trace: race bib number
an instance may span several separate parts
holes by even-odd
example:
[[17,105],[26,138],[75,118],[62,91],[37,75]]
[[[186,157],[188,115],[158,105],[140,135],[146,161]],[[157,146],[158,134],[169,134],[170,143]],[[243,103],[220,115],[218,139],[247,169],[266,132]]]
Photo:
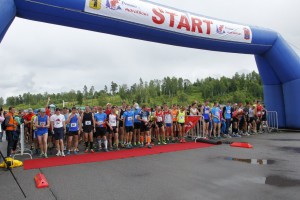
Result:
[[141,118],[145,121],[147,121],[149,119],[146,117]]
[[104,124],[103,123],[103,121],[99,121],[100,125]]
[[128,121],[131,121],[132,119],[132,117],[128,117]]
[[217,118],[220,114],[219,112],[216,112],[216,113]]
[[77,126],[77,124],[75,123],[71,123],[71,126],[72,128]]
[[227,113],[230,114],[231,114],[231,110],[227,110]]
[[209,114],[209,110],[205,110],[205,114]]
[[259,111],[256,113],[259,115],[261,115],[261,112]]
[[47,124],[44,122],[40,122],[41,127],[42,126],[45,126]]
[[136,114],[135,119],[138,119],[138,115],[137,116]]
[[179,119],[182,120],[184,119],[184,116],[180,116]]
[[85,125],[88,125],[86,126],[91,125],[91,121],[85,121]]
[[173,115],[173,118],[177,118],[177,116],[175,115]]
[[158,116],[160,117],[157,117],[157,121],[160,122],[162,121],[162,117]]

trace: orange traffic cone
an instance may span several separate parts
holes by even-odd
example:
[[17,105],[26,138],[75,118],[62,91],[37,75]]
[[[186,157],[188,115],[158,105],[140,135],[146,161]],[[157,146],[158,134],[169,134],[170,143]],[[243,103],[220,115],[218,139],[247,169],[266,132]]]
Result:
[[254,147],[250,144],[245,142],[234,142],[229,146],[233,147],[248,148],[252,148]]
[[44,188],[49,186],[49,185],[46,178],[45,177],[42,173],[38,173],[34,178],[34,179],[36,183],[36,187],[39,188]]

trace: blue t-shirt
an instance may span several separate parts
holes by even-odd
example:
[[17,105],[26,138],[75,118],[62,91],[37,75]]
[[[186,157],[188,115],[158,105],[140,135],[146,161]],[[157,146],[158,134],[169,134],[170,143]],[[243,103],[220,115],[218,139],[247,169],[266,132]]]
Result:
[[69,131],[74,132],[79,130],[78,123],[78,116],[76,115],[74,116],[70,119]]
[[139,108],[135,110],[134,111],[134,123],[140,123],[140,121],[138,119],[139,113],[140,115],[141,109]]
[[95,117],[96,122],[100,122],[100,126],[97,125],[97,127],[105,127],[105,122],[107,118],[107,114],[103,112],[104,113],[97,113],[94,115],[94,119]]
[[231,106],[226,106],[225,113],[225,119],[231,119]]
[[211,112],[213,116],[213,120],[216,121],[220,121],[220,111],[221,111],[219,107],[213,107]]
[[139,112],[140,119],[144,120],[148,120],[148,118],[150,114],[148,111],[145,111],[141,110],[140,114]]
[[125,111],[123,115],[123,119],[125,119],[125,126],[133,126],[132,118],[133,120],[134,116],[134,115],[133,111]]

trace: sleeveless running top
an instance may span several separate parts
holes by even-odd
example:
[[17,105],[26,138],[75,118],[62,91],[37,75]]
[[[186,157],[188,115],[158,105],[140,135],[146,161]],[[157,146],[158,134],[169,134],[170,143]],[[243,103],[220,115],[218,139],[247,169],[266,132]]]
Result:
[[170,110],[166,110],[168,111],[164,111],[163,115],[164,113],[164,119],[165,123],[169,123],[168,124],[172,123],[172,114]]
[[172,110],[172,114],[173,122],[177,122],[177,120],[178,110]]
[[78,123],[78,118],[76,114],[75,116],[73,116],[70,120],[69,131],[74,132],[79,130]]
[[209,106],[204,106],[203,111],[203,115],[204,119],[209,120],[210,116],[209,118],[210,109]]
[[158,114],[157,110],[155,113],[156,118],[156,122],[163,122],[164,118],[163,113],[161,110]]
[[88,113],[84,112],[83,117],[82,123],[83,121],[82,125],[85,127],[92,127],[93,125],[93,117],[91,112]]
[[110,114],[109,117],[108,122],[110,123],[108,124],[114,127],[118,126],[117,125],[117,115],[115,114]]
[[[46,115],[43,117],[41,117],[40,114],[37,118],[38,122],[38,125],[42,125],[47,126],[47,120],[48,116]],[[44,133],[48,131],[48,128],[46,127],[40,127],[36,129],[41,133],[43,132]]]
[[185,123],[185,112],[183,111],[184,112],[178,111],[178,118],[177,119],[178,123]]
[[258,105],[257,108],[257,116],[260,117],[262,116],[262,105]]

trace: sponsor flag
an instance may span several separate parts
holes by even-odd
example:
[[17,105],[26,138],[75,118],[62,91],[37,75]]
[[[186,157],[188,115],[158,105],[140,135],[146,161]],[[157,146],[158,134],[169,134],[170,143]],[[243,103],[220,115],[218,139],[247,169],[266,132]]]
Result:
[[201,116],[187,116],[185,122],[185,133],[187,133],[190,129],[194,128],[197,123],[199,120]]

